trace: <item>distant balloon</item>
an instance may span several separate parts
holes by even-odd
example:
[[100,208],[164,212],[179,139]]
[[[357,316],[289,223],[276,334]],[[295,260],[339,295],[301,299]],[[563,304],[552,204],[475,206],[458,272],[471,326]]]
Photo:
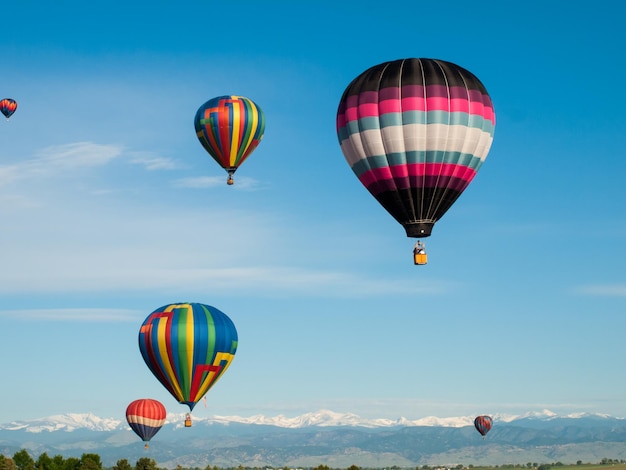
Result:
[[17,108],[17,102],[9,97],[4,99],[0,100],[0,112],[5,116],[7,120],[13,115]]
[[215,307],[198,303],[176,303],[158,308],[147,317],[140,328],[139,337],[139,348],[145,362],[154,375],[179,403],[187,405],[191,411],[228,368],[234,357],[238,343],[237,331],[231,319]]
[[233,175],[237,169],[249,156],[256,149],[263,137],[265,128],[265,119],[263,111],[251,100],[242,96],[225,95],[214,98],[206,102],[198,109],[194,120],[194,124],[197,136],[205,150],[213,157],[218,164],[228,172],[227,184],[233,184]]
[[492,426],[492,417],[484,415],[476,417],[474,421],[474,425],[476,429],[483,437],[491,430]]
[[336,123],[338,139],[345,158],[358,179],[391,216],[404,227],[408,237],[420,238],[430,236],[433,226],[448,210],[470,183],[485,160],[492,143],[495,124],[495,116],[492,102],[483,84],[470,72],[452,63],[434,59],[411,58],[382,63],[368,69],[354,79],[345,90],[338,106]]
[[144,448],[149,448],[148,443],[153,436],[160,430],[165,421],[166,415],[166,410],[163,404],[156,400],[150,399],[140,399],[134,401],[129,404],[126,410],[126,418],[129,425],[134,432],[146,443]]

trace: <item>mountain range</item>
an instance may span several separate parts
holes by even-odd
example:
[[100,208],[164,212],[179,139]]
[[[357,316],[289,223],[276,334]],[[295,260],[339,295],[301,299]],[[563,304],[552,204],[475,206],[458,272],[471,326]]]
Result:
[[0,424],[0,453],[8,457],[25,448],[34,459],[44,452],[50,456],[79,457],[84,453],[98,453],[106,467],[114,466],[119,459],[126,459],[133,464],[141,457],[153,458],[161,468],[204,468],[208,465],[222,467],[277,467],[304,468],[326,465],[332,468],[346,468],[352,465],[371,468],[433,466],[526,464],[531,463],[595,463],[605,459],[626,460],[626,420],[599,414],[577,414],[560,416],[547,410],[523,415],[493,415],[493,428],[484,439],[473,428],[473,416],[450,418],[427,417],[419,420],[395,419],[366,419],[354,414],[322,410],[291,418],[282,415],[271,417],[258,415],[246,418],[234,416],[195,417],[192,428],[183,428],[183,415],[169,414],[164,426],[151,441],[149,449],[144,449],[143,443],[130,429],[125,420],[98,417],[91,414],[67,414],[32,420]]

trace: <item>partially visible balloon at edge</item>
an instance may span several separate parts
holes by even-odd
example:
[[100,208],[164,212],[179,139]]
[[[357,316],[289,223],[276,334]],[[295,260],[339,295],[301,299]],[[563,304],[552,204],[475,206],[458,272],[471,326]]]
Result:
[[4,99],[0,100],[0,112],[5,116],[7,120],[13,115],[17,108],[17,102],[9,97]]

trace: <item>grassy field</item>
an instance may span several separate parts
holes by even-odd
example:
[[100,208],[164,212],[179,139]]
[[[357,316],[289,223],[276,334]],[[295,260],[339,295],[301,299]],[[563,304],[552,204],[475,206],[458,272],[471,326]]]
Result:
[[577,470],[575,469],[584,470],[626,470],[626,463],[608,463],[606,464],[594,464],[572,465],[568,465],[553,467],[559,470]]
[[[551,466],[551,470],[626,470],[626,463],[608,463],[604,464],[592,464],[570,465],[565,465]],[[471,470],[493,470],[497,467],[485,467],[473,466]],[[504,469],[510,468],[513,469],[521,469],[527,467],[517,467],[504,465],[497,468]]]

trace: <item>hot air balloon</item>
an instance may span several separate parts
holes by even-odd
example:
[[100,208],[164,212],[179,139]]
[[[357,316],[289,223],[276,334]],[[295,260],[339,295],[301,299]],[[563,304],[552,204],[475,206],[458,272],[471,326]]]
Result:
[[[339,104],[336,123],[338,138],[344,157],[360,181],[378,201],[404,228],[408,237],[419,238],[430,236],[434,225],[448,210],[470,183],[485,160],[492,143],[495,125],[495,115],[491,100],[484,86],[472,73],[452,63],[435,59],[412,58],[386,62],[370,68],[354,79],[345,90]],[[415,257],[416,264],[426,264],[425,257],[420,263]]]
[[[231,319],[217,308],[199,303],[175,303],[158,308],[147,317],[141,326],[139,333],[139,348],[145,362],[154,375],[179,403],[187,405],[190,412],[229,367],[234,357],[238,343],[237,331]],[[184,426],[191,427],[191,417],[188,412]]]
[[146,443],[145,448],[149,447],[148,443],[153,436],[160,430],[165,421],[166,415],[166,410],[163,404],[155,399],[139,399],[134,401],[129,404],[126,410],[126,418],[129,425],[134,432]]
[[218,164],[228,172],[227,184],[233,185],[233,175],[238,168],[258,146],[263,136],[265,128],[265,119],[263,111],[251,100],[242,96],[227,95],[213,98],[202,105],[196,112],[194,123],[197,136],[205,150],[213,157]]
[[4,99],[0,100],[0,112],[5,116],[7,120],[13,115],[17,108],[17,102],[9,97]]
[[492,426],[492,417],[485,415],[476,417],[474,421],[474,425],[478,432],[484,437],[490,430]]

